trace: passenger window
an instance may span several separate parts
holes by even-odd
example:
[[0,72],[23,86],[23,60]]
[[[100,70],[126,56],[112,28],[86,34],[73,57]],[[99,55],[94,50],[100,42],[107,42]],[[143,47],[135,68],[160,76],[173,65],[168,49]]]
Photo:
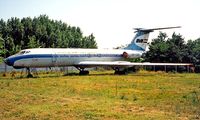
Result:
[[24,54],[25,52],[26,51],[22,51],[18,54]]

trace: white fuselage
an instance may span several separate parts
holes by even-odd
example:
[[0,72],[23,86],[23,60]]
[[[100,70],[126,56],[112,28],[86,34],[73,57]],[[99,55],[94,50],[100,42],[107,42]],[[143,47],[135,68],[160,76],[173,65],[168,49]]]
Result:
[[44,67],[63,66],[76,66],[79,62],[86,61],[102,61],[100,62],[109,61],[121,61],[125,60],[125,57],[123,55],[124,51],[128,56],[126,57],[131,58],[138,58],[142,56],[143,51],[132,50],[114,49],[72,49],[52,48],[36,48],[34,49],[28,49],[24,50],[17,54],[9,57],[10,61],[14,67]]

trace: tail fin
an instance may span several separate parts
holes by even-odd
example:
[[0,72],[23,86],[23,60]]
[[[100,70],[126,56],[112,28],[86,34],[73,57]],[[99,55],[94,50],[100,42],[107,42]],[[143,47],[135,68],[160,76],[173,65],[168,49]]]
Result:
[[170,29],[175,28],[180,28],[180,26],[175,26],[177,27],[171,27],[159,28],[147,29],[139,28],[135,28],[136,35],[135,36],[130,44],[128,44],[128,46],[123,49],[134,50],[138,50],[145,51],[148,44],[148,40],[150,32],[153,32],[155,30]]

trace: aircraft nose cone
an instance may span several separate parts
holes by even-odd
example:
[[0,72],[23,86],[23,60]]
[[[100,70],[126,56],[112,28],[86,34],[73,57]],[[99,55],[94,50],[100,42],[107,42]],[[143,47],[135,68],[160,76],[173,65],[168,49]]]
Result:
[[4,61],[7,65],[12,66],[13,66],[12,61],[11,63],[10,59],[6,58],[5,60],[4,58]]

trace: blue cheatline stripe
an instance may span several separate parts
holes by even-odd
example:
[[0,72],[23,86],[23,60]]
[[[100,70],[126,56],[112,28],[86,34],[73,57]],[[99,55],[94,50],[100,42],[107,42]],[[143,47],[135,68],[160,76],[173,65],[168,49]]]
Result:
[[22,59],[31,58],[47,58],[51,57],[49,58],[54,57],[122,57],[122,54],[34,54],[30,55],[25,55],[15,56],[16,59],[21,59],[24,58]]
[[15,61],[22,59],[37,58],[50,58],[55,57],[53,58],[60,57],[69,57],[67,58],[76,57],[122,57],[122,55],[120,54],[31,54],[29,55],[22,55],[10,57],[9,59],[12,64],[14,64]]

